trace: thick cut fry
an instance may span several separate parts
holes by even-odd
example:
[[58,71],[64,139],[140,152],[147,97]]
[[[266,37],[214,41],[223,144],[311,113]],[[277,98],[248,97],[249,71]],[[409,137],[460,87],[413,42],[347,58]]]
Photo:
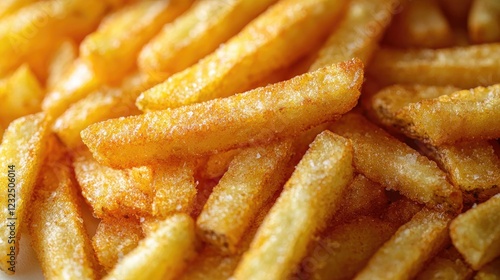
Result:
[[474,0],[469,14],[468,23],[468,29],[471,40],[475,43],[481,43],[500,42],[500,2],[496,0]]
[[5,0],[0,2],[0,18],[7,16],[26,6],[35,2],[37,1],[35,0]]
[[0,232],[0,269],[8,274],[12,274],[15,272],[16,258],[19,248],[20,230],[27,217],[28,205],[32,195],[39,171],[46,155],[46,142],[49,129],[45,114],[39,113],[34,115],[29,115],[18,119],[11,123],[5,132],[0,149],[0,162],[5,171],[0,173],[0,181],[4,183],[4,191],[0,192],[0,200],[7,204],[0,211],[0,219],[11,226],[3,226]]
[[36,113],[40,111],[40,106],[44,92],[42,87],[33,73],[27,65],[22,65],[10,76],[0,81],[0,122],[6,128],[12,120],[26,115]]
[[194,229],[194,222],[187,214],[176,214],[158,223],[157,228],[144,239],[140,241],[138,246],[123,258],[104,279],[109,280],[113,279],[122,280],[140,280],[173,279],[178,277],[186,265],[187,261],[193,257],[195,252],[196,239]]
[[50,62],[48,72],[48,76],[46,82],[46,88],[51,89],[56,85],[61,77],[64,76],[64,73],[68,72],[72,64],[76,59],[78,55],[78,50],[76,44],[71,40],[64,40],[60,45],[54,52],[54,53],[50,59]]
[[500,258],[498,258],[482,268],[478,271],[474,278],[474,280],[499,280],[500,278]]
[[131,218],[106,218],[101,221],[98,226],[95,234],[92,239],[92,244],[99,262],[106,271],[110,271],[123,257],[135,248],[136,248],[139,242],[144,236],[138,220]]
[[253,144],[265,144],[273,140],[295,135],[308,128],[318,124],[336,119],[340,115],[350,110],[356,103],[359,96],[359,88],[363,79],[362,64],[359,60],[353,60],[320,69],[314,72],[305,74],[284,82],[253,90],[242,94],[174,109],[147,113],[139,116],[110,120],[92,125],[81,132],[83,143],[89,146],[95,157],[102,163],[116,167],[126,167],[151,164],[161,159],[216,153]]
[[278,191],[285,181],[286,167],[291,156],[293,148],[289,140],[265,146],[248,148],[237,155],[231,163],[228,170],[220,180],[218,185],[214,189],[197,220],[197,227],[203,239],[208,242],[215,245],[224,251],[234,252],[238,243],[261,209],[274,193]]
[[385,85],[396,84],[417,84],[438,85],[445,86],[452,85],[463,88],[471,88],[480,85],[491,85],[496,83],[500,83],[500,71],[498,71],[500,64],[500,43],[495,44],[487,44],[434,50],[430,49],[401,50],[397,49],[383,48],[375,54],[373,59],[368,69],[368,73],[377,79],[380,83]]
[[371,257],[397,230],[398,225],[372,217],[360,216],[346,223],[338,225],[314,242],[312,249],[307,256],[302,261],[300,268],[300,272],[295,275],[297,279],[312,279],[316,280],[323,279],[337,280],[346,279],[352,279],[357,272],[364,267]]
[[451,144],[459,141],[479,139],[491,139],[500,138],[500,84],[488,87],[479,87],[469,90],[465,90],[431,99],[423,100],[419,102],[409,104],[398,111],[395,117],[399,122],[402,130],[413,138],[419,139],[427,143],[437,146],[444,144]]
[[224,0],[218,1],[206,0],[196,1],[191,8],[172,23],[165,26],[160,33],[155,36],[142,50],[138,59],[138,64],[141,70],[146,71],[156,71],[170,73],[172,74],[182,70],[194,64],[200,59],[212,52],[222,43],[226,41],[238,32],[249,22],[255,17],[266,9],[270,5],[277,1],[275,0]]
[[465,280],[470,279],[473,274],[473,270],[468,266],[462,258],[459,252],[452,246],[442,251],[442,252],[437,256],[420,272],[416,278],[418,280],[431,280],[446,279]]
[[319,0],[285,0],[277,3],[249,24],[238,34],[214,52],[191,67],[174,75],[161,84],[141,94],[137,101],[137,105],[141,110],[146,111],[166,109],[232,95],[249,89],[252,84],[280,68],[289,65],[312,49],[319,42],[342,11],[345,1]]
[[164,24],[173,20],[190,6],[192,0],[158,0],[154,1],[140,1],[127,6],[110,15],[104,20],[96,31],[85,38],[80,47],[81,57],[90,64],[94,72],[106,81],[116,81],[120,79],[135,66],[136,60],[142,47],[159,32]]
[[411,199],[420,203],[424,203],[430,207],[452,212],[459,212],[462,207],[462,198],[460,190],[447,182],[445,174],[439,169],[436,163],[421,155],[416,151],[366,120],[363,116],[351,113],[345,116],[331,127],[334,132],[352,140],[354,151],[354,163],[358,171],[370,179],[388,188],[396,190]]
[[41,174],[40,183],[35,192],[33,205],[29,206],[33,209],[29,227],[32,240],[32,245],[42,268],[44,276],[48,279],[97,279],[99,275],[99,270],[92,246],[83,222],[79,199],[71,168],[71,164],[62,146],[55,141],[51,141],[52,145],[48,159],[44,166]]
[[401,13],[395,16],[393,21],[388,29],[385,37],[385,41],[394,46],[401,47],[439,48],[453,45],[453,35],[452,30],[440,8],[438,2],[434,0],[419,0],[417,1],[408,1]]
[[82,194],[88,203],[92,206],[94,213],[97,217],[101,217],[111,216],[115,217],[130,216],[143,217],[151,214],[152,194],[152,170],[148,167],[141,167],[125,170],[113,169],[102,165],[95,161],[90,153],[86,149],[81,149],[75,154],[73,163],[77,180],[82,190]]
[[473,269],[477,270],[500,255],[500,195],[495,195],[487,201],[477,206],[458,216],[452,223],[450,227],[450,235],[454,244],[457,249],[464,257],[467,262],[471,265]]
[[29,5],[6,17],[0,19],[0,57],[4,58],[0,61],[0,76],[5,74],[10,70],[20,65],[23,58],[30,53],[35,52],[48,46],[54,46],[58,41],[57,39],[68,36],[79,40],[89,32],[94,29],[104,12],[106,5],[103,1],[97,0],[82,1],[74,0],[49,0],[47,1],[38,1]]
[[356,280],[367,279],[408,279],[416,275],[428,259],[445,247],[448,236],[448,225],[451,220],[451,216],[447,214],[438,212],[424,208],[412,218],[412,220],[400,227],[393,237],[382,246],[369,261],[367,266],[355,277]]
[[336,27],[324,45],[320,50],[316,59],[309,70],[315,70],[325,66],[347,60],[356,57],[360,58],[365,64],[370,60],[385,29],[390,22],[393,15],[397,0],[354,0],[350,2],[345,15],[341,20],[338,27]]
[[324,227],[327,221],[338,207],[343,193],[353,177],[352,156],[352,147],[349,141],[330,132],[326,131],[318,135],[286,184],[282,193],[259,229],[249,249],[244,255],[234,274],[234,279],[284,279],[291,274],[307,252],[307,247],[316,232]]

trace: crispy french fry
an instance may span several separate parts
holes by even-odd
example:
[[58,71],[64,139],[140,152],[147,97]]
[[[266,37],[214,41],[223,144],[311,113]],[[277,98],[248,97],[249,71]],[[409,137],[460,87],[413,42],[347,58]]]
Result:
[[241,152],[241,149],[235,149],[219,153],[209,156],[206,163],[205,163],[200,172],[202,177],[210,179],[220,178],[227,170],[233,158]]
[[6,128],[12,120],[26,115],[36,113],[40,111],[40,106],[44,93],[41,85],[30,69],[27,65],[22,65],[10,76],[0,81],[0,122]]
[[142,50],[138,59],[138,64],[141,70],[146,71],[156,71],[174,74],[194,64],[200,59],[212,52],[222,43],[226,41],[238,32],[249,22],[255,17],[265,10],[270,5],[277,1],[275,0],[260,0],[256,1],[248,0],[226,0],[221,1],[203,0],[195,2],[189,10],[173,22],[165,26]]
[[92,125],[81,132],[83,143],[89,146],[95,157],[102,163],[116,167],[126,167],[151,164],[161,159],[172,157],[182,157],[215,153],[245,146],[251,143],[264,144],[273,140],[295,135],[312,126],[335,119],[340,115],[350,110],[356,103],[359,96],[359,87],[363,79],[362,64],[359,60],[351,60],[302,75],[287,81],[226,98],[214,100],[170,110],[158,111],[121,119],[110,120]]
[[0,199],[8,204],[0,210],[0,219],[10,226],[2,226],[0,242],[0,269],[8,274],[14,274],[16,265],[16,258],[19,248],[20,230],[22,225],[26,222],[28,207],[36,182],[38,174],[46,154],[46,143],[49,129],[45,114],[40,113],[20,118],[12,122],[5,132],[0,147],[0,162],[5,170],[5,172],[0,173],[0,180],[5,183],[4,191],[0,193]]
[[354,164],[359,172],[363,174],[368,178],[388,188],[396,190],[414,201],[425,204],[430,207],[452,212],[459,212],[462,207],[462,196],[460,190],[447,182],[445,174],[437,167],[436,163],[421,155],[416,151],[393,137],[367,120],[363,116],[351,113],[346,115],[331,126],[332,131],[352,140],[354,151]]
[[290,275],[307,252],[307,247],[315,233],[324,227],[326,222],[338,207],[342,195],[353,177],[352,156],[352,147],[349,141],[330,132],[326,131],[318,135],[286,184],[283,191],[265,219],[252,242],[249,250],[245,253],[234,274],[234,279],[283,279]]
[[135,248],[136,248],[139,242],[144,236],[138,220],[131,218],[107,218],[100,221],[95,234],[92,239],[92,244],[97,257],[100,263],[106,271],[110,271],[123,257]]
[[78,54],[78,50],[76,44],[71,40],[64,40],[60,45],[54,52],[54,53],[50,59],[50,63],[48,71],[48,76],[46,82],[46,86],[49,90],[53,88],[64,74],[64,73],[68,72],[73,62],[75,61]]
[[474,278],[474,280],[499,280],[500,278],[500,258],[499,258],[486,265],[478,271]]
[[30,207],[36,210],[32,212],[29,228],[32,239],[32,246],[41,265],[44,276],[49,279],[95,279],[99,277],[99,269],[90,240],[84,227],[77,189],[72,173],[71,164],[62,146],[56,142],[55,138],[52,138],[50,153],[41,173],[40,182],[34,194],[34,202]]
[[254,147],[243,150],[232,160],[228,170],[220,180],[218,184],[214,189],[197,220],[198,230],[204,240],[216,246],[221,250],[234,253],[237,245],[263,206],[280,188],[285,181],[286,167],[291,156],[293,149],[291,141],[285,141],[259,147]]
[[326,42],[319,51],[318,56],[310,68],[310,71],[318,69],[322,67],[357,57],[361,59],[365,64],[370,60],[385,29],[390,22],[393,15],[398,0],[355,0],[349,2],[346,13],[339,23],[339,26],[335,28]]
[[317,0],[283,0],[274,5],[246,26],[241,32],[215,51],[191,67],[172,76],[164,82],[141,94],[137,101],[138,107],[144,111],[148,111],[179,107],[185,105],[232,95],[249,89],[252,84],[280,68],[289,65],[312,49],[326,33],[331,25],[338,17],[343,9],[345,1]]
[[163,221],[159,222],[156,229],[139,242],[139,245],[122,259],[104,279],[109,280],[113,279],[122,280],[132,279],[137,280],[172,279],[176,278],[183,270],[186,265],[187,261],[193,257],[195,252],[196,239],[194,229],[194,222],[187,214],[176,214]]
[[0,18],[7,16],[15,12],[21,8],[30,4],[36,2],[36,0],[5,0],[0,2]]
[[473,269],[477,270],[500,255],[500,195],[497,194],[485,202],[475,207],[460,215],[451,223],[450,230],[450,235],[454,244],[457,249],[464,257],[467,262],[471,265]]
[[388,29],[385,37],[385,41],[393,46],[402,47],[440,48],[453,45],[453,35],[452,30],[440,8],[438,2],[434,0],[419,0],[417,1],[407,1],[402,12],[395,16],[393,21]]
[[170,22],[187,9],[193,0],[159,0],[157,1],[140,1],[126,6],[107,17],[95,32],[86,37],[80,46],[81,58],[88,62],[94,72],[108,82],[120,80],[128,72],[135,66],[136,60],[142,47],[159,32],[164,24]]
[[469,34],[471,39],[474,43],[483,43],[496,42],[500,41],[500,3],[495,0],[474,0],[469,14],[468,25]]
[[451,279],[462,280],[471,279],[473,274],[473,270],[468,266],[462,258],[459,252],[452,246],[444,250],[437,256],[420,272],[416,278],[418,280],[447,279]]
[[398,229],[394,236],[381,247],[370,260],[367,265],[354,279],[358,280],[365,279],[405,279],[410,278],[416,275],[428,259],[445,247],[448,236],[448,225],[452,218],[449,214],[438,212],[424,208],[418,213],[407,223]]
[[497,70],[500,66],[500,43],[488,44],[432,50],[428,49],[402,50],[397,49],[383,48],[375,54],[373,59],[367,72],[378,80],[383,85],[397,84],[416,84],[439,85],[444,86],[453,85],[462,88],[471,88],[480,85],[491,85],[496,83],[500,83],[500,71]]
[[380,219],[366,216],[360,216],[350,221],[339,225],[330,230],[323,236],[315,240],[311,250],[307,256],[303,259],[300,266],[300,270],[293,279],[329,279],[333,280],[348,279],[352,279],[356,273],[364,267],[371,257],[398,229],[397,225]]

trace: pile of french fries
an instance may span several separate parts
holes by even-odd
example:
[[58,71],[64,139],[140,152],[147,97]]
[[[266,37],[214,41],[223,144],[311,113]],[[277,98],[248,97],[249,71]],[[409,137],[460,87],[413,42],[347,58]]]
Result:
[[[7,274],[15,274],[20,246],[32,246],[46,279],[244,279],[500,279],[500,0],[38,0],[3,0],[0,4],[0,174],[1,190],[0,269]],[[88,230],[85,210],[100,221],[95,231]],[[19,244],[21,234],[31,236],[31,244]]]

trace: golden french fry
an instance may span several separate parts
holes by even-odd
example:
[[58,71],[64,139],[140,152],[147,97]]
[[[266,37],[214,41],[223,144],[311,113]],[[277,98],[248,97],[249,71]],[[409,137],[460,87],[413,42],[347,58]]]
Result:
[[370,179],[381,184],[387,188],[396,190],[414,201],[425,204],[430,207],[439,209],[449,212],[459,212],[462,207],[462,196],[460,190],[447,182],[445,174],[438,167],[436,163],[423,156],[402,142],[394,138],[380,128],[372,124],[361,115],[351,113],[344,116],[331,127],[332,131],[352,140],[354,151],[354,164],[358,171]]
[[158,110],[178,107],[199,102],[232,95],[249,89],[252,84],[280,68],[289,65],[312,49],[326,33],[331,25],[340,15],[345,1],[318,0],[283,0],[274,5],[246,26],[241,32],[215,51],[191,67],[172,76],[164,82],[141,94],[137,101],[137,106],[144,111]]
[[419,0],[417,1],[407,1],[402,12],[395,16],[393,21],[388,29],[384,40],[393,46],[402,47],[441,48],[453,45],[453,34],[452,30],[440,8],[438,2],[434,0]]
[[327,221],[338,207],[343,193],[353,177],[352,156],[352,148],[350,141],[326,131],[318,135],[286,184],[283,191],[260,227],[249,249],[244,255],[234,274],[234,279],[283,279],[290,275],[307,252],[307,247],[316,232],[324,227]]
[[226,0],[220,1],[202,0],[194,3],[192,7],[172,23],[165,26],[149,43],[145,45],[140,54],[138,60],[138,65],[142,71],[155,71],[164,72],[172,74],[180,71],[194,64],[200,59],[212,52],[222,43],[226,41],[238,32],[249,22],[255,17],[265,10],[270,5],[277,1],[275,0],[260,0],[256,1],[248,0]]
[[359,87],[363,79],[362,64],[359,60],[351,60],[302,75],[287,81],[226,98],[214,100],[170,110],[158,111],[121,119],[110,120],[92,125],[81,132],[82,139],[101,163],[116,167],[126,167],[151,164],[159,160],[174,157],[209,154],[246,146],[251,143],[264,144],[273,140],[295,135],[312,126],[335,119],[352,108],[356,103],[359,96]]
[[496,42],[500,41],[500,2],[493,0],[474,0],[468,18],[468,29],[471,40],[475,43],[483,43]]
[[68,72],[73,62],[75,61],[78,54],[78,50],[76,44],[71,40],[66,40],[61,42],[60,46],[54,51],[54,53],[50,59],[50,63],[48,71],[48,76],[46,82],[46,86],[49,90],[53,88],[57,84],[59,80],[64,74],[64,73]]
[[171,0],[169,1],[159,0],[157,1],[140,1],[126,6],[113,13],[106,18],[95,32],[86,37],[80,46],[80,51],[82,59],[88,62],[95,73],[105,81],[110,82],[119,80],[135,66],[136,60],[142,47],[159,32],[164,24],[171,21],[187,9],[193,0]]
[[11,123],[5,132],[0,147],[0,162],[5,170],[5,172],[0,173],[0,181],[5,183],[4,191],[0,193],[0,199],[7,204],[0,211],[0,217],[6,224],[0,231],[1,236],[0,241],[0,269],[8,274],[14,274],[16,265],[16,258],[19,248],[20,230],[22,225],[26,222],[28,207],[36,182],[38,174],[46,154],[46,143],[49,129],[45,114],[40,113],[19,118]]
[[0,122],[6,128],[12,120],[26,115],[36,113],[40,111],[40,106],[44,93],[44,92],[42,87],[33,73],[27,65],[22,65],[10,76],[0,81]]
[[438,85],[445,86],[452,85],[463,88],[471,88],[480,85],[491,85],[496,83],[500,83],[500,71],[497,70],[500,66],[500,43],[488,44],[449,48],[433,50],[429,49],[421,49],[407,50],[383,48],[375,54],[373,59],[368,68],[368,73],[374,77],[381,83],[385,85],[396,84],[417,84]]
[[451,224],[450,229],[450,235],[454,244],[457,249],[464,257],[467,262],[471,265],[473,269],[477,270],[500,255],[500,195],[497,194],[485,202],[480,204],[457,217]]
[[33,204],[29,206],[34,210],[31,215],[31,221],[28,225],[32,239],[32,246],[41,265],[44,276],[49,279],[95,279],[99,277],[99,269],[92,246],[83,222],[79,199],[71,168],[71,164],[62,146],[56,142],[55,138],[52,138],[50,153],[41,173],[40,182],[35,191]]
[[240,152],[231,162],[227,171],[214,189],[197,220],[197,228],[202,238],[207,242],[217,246],[220,250],[234,253],[237,245],[263,206],[280,188],[285,181],[286,167],[291,156],[293,149],[291,141],[285,141],[263,146],[251,147]]
[[219,153],[209,156],[206,163],[205,163],[200,172],[203,178],[211,179],[220,178],[227,170],[233,158],[241,152],[241,149],[235,149]]
[[122,280],[132,279],[137,280],[172,279],[178,277],[185,267],[188,260],[194,256],[196,243],[195,228],[194,221],[187,214],[176,214],[163,221],[159,222],[156,229],[139,242],[139,245],[122,259],[104,279],[109,280],[113,279]]
[[21,8],[30,4],[36,2],[36,0],[5,0],[0,2],[0,18],[7,16],[15,12]]
[[358,280],[365,279],[403,279],[410,278],[416,275],[428,259],[445,247],[448,236],[448,225],[452,218],[449,214],[442,213],[424,208],[418,213],[407,223],[398,229],[394,236],[381,247],[370,260],[367,265],[354,279]]
[[486,265],[478,271],[474,278],[474,280],[496,280],[500,279],[500,258],[499,258]]
[[110,271],[123,257],[135,248],[136,248],[139,242],[144,236],[138,220],[131,218],[104,218],[99,224],[95,234],[92,239],[92,244],[97,257],[100,263],[106,271]]
[[429,263],[426,266],[418,275],[416,278],[417,280],[448,279],[454,279],[458,280],[463,279],[463,280],[470,279],[473,274],[473,270],[464,262],[459,252],[452,246],[444,250]]
[[365,65],[371,58],[385,29],[390,22],[397,4],[397,0],[355,0],[349,2],[346,13],[339,23],[339,26],[335,28],[326,42],[319,51],[318,56],[309,70],[315,70],[322,67],[357,57],[361,59]]

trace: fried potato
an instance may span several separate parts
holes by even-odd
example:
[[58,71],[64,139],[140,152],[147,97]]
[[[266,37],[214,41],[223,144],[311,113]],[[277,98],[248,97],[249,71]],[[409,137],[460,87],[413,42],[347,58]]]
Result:
[[426,143],[429,143],[435,146],[454,143],[460,141],[478,139],[494,139],[500,137],[500,96],[500,84],[488,87],[479,87],[469,90],[460,91],[447,95],[410,104],[399,110],[396,117],[401,124],[402,129],[413,138],[419,139]]
[[252,242],[249,250],[245,253],[234,274],[234,279],[283,279],[290,275],[307,252],[307,247],[316,232],[324,227],[327,221],[338,207],[343,193],[353,178],[352,155],[352,147],[349,141],[330,132],[326,131],[318,135],[286,184],[283,191],[265,219]]
[[177,277],[184,269],[188,260],[194,256],[195,250],[195,237],[194,222],[187,214],[176,214],[163,221],[159,222],[158,227],[150,234],[140,241],[138,246],[123,258],[104,279],[108,280],[113,279],[125,280],[130,279],[136,280],[173,279]]
[[77,190],[71,169],[71,164],[62,146],[53,140],[50,153],[41,173],[39,183],[34,194],[34,201],[30,206],[33,210],[31,216],[31,221],[28,225],[32,239],[32,246],[40,263],[44,276],[49,279],[95,279],[99,277],[99,269],[92,246],[83,222]]
[[253,90],[242,94],[175,109],[147,113],[139,116],[110,120],[92,125],[81,132],[82,139],[101,163],[116,167],[126,167],[151,164],[162,159],[195,155],[211,154],[253,144],[265,144],[273,140],[295,135],[308,128],[333,119],[350,110],[356,103],[359,96],[359,87],[363,79],[362,64],[359,60],[353,60],[320,69],[314,72],[305,74],[284,82]]
[[453,45],[453,35],[452,30],[440,8],[438,2],[434,0],[419,0],[417,1],[407,1],[402,12],[395,16],[393,21],[387,31],[385,38],[386,42],[393,46],[400,47],[440,48]]
[[451,212],[459,212],[462,207],[462,196],[460,190],[447,182],[445,174],[439,169],[436,163],[421,155],[416,151],[393,137],[381,129],[372,124],[361,115],[349,113],[331,126],[332,131],[352,140],[354,150],[354,164],[357,170],[368,178],[379,183],[387,188],[396,190],[414,201],[425,204],[430,207]]
[[153,173],[150,167],[140,167],[123,170],[110,168],[97,163],[87,149],[81,149],[75,153],[73,163],[77,180],[82,190],[82,194],[88,203],[92,208],[95,216],[102,218],[107,216],[118,217],[125,217],[129,216],[142,217],[151,215],[152,207],[153,186],[151,184]]
[[452,279],[461,280],[471,279],[473,274],[473,270],[468,266],[462,258],[459,252],[452,246],[444,250],[440,253],[429,263],[426,266],[418,275],[416,278],[417,280],[448,279]]
[[384,213],[382,213],[381,217],[383,220],[391,222],[400,225],[402,225],[410,221],[416,213],[417,213],[422,209],[422,205],[418,204],[411,200],[404,197],[403,197],[391,203]]
[[340,15],[346,1],[316,0],[285,0],[277,3],[250,23],[238,34],[221,46],[217,50],[189,68],[172,76],[164,82],[141,94],[137,101],[137,106],[144,111],[158,110],[186,105],[232,95],[236,93],[248,90],[251,85],[279,68],[289,65],[304,55],[320,42],[332,24]]
[[89,63],[94,72],[105,81],[110,82],[119,80],[135,66],[137,56],[144,45],[159,32],[164,24],[170,22],[187,9],[193,0],[159,0],[157,1],[141,1],[128,5],[109,15],[101,24],[97,30],[85,38],[80,47],[80,51],[82,59]]
[[299,273],[295,275],[297,279],[329,279],[333,280],[348,279],[352,279],[356,273],[364,267],[371,257],[397,230],[398,226],[392,223],[372,217],[364,216],[359,216],[348,222],[339,225],[328,231],[325,235],[314,241],[314,245],[308,255],[302,261]]
[[378,82],[385,85],[396,84],[421,84],[447,86],[452,85],[462,88],[471,88],[480,85],[491,85],[496,83],[500,83],[500,71],[497,70],[500,66],[500,44],[488,44],[448,48],[435,50],[427,49],[404,50],[387,48],[383,48],[375,54],[370,66],[367,71],[371,75],[376,78]]
[[[20,230],[22,225],[26,222],[28,207],[36,182],[38,174],[46,154],[46,143],[49,129],[45,114],[39,113],[19,118],[11,123],[5,132],[0,147],[0,162],[4,164],[5,171],[0,174],[0,181],[5,182],[4,191],[0,192],[0,199],[6,203],[0,212],[0,219],[6,222],[14,223],[14,226],[3,226],[0,232],[1,236],[0,249],[2,253],[0,259],[0,269],[8,274],[13,274],[15,271],[16,256],[19,249]],[[10,262],[14,260],[14,264]]]
[[263,206],[282,186],[285,180],[286,168],[293,151],[291,140],[284,141],[264,146],[251,147],[240,152],[231,162],[227,171],[214,189],[197,220],[197,228],[203,240],[216,246],[221,250],[234,253],[237,245]]
[[445,247],[448,236],[448,225],[452,218],[449,214],[437,212],[437,211],[424,208],[412,218],[412,220],[400,227],[393,237],[382,246],[369,261],[367,265],[354,279],[403,279],[410,278],[416,275],[428,259]]
[[48,76],[46,82],[46,88],[51,89],[57,84],[59,80],[64,74],[64,73],[68,72],[72,64],[76,59],[78,55],[78,50],[76,44],[71,40],[64,40],[60,45],[54,52],[50,59],[50,63],[48,67]]
[[451,224],[450,229],[450,235],[454,245],[457,249],[464,257],[467,262],[471,265],[473,269],[477,270],[500,255],[500,195],[497,194],[484,203],[480,204],[457,217]]
[[219,153],[209,156],[206,162],[201,168],[200,173],[202,177],[209,179],[213,179],[220,178],[227,170],[233,158],[241,152],[241,149],[235,149]]
[[190,9],[173,22],[167,25],[147,44],[142,49],[138,59],[138,65],[142,71],[154,71],[170,73],[172,74],[180,71],[194,64],[200,59],[212,52],[222,43],[226,41],[241,30],[245,25],[262,12],[270,5],[277,1],[275,0],[260,0],[256,1],[246,0],[226,0],[222,1],[202,0],[194,3]]
[[106,271],[110,271],[124,256],[137,247],[138,243],[144,236],[138,220],[133,218],[104,218],[99,224],[95,234],[92,239],[92,244],[99,262]]
[[32,3],[36,2],[36,0],[5,0],[0,3],[0,18],[7,16],[28,5]]
[[40,111],[40,106],[44,93],[43,89],[36,77],[27,65],[22,65],[10,76],[0,81],[0,122],[6,128],[12,120],[26,115],[36,113]]
[[500,2],[493,0],[474,0],[469,14],[468,25],[469,34],[472,42],[477,43],[481,43],[500,42]]
[[500,258],[499,258],[486,265],[478,271],[474,278],[476,280],[496,280],[500,279]]
[[329,65],[350,59],[356,57],[360,58],[365,64],[370,60],[378,44],[380,38],[393,17],[395,5],[399,2],[396,0],[354,0],[349,2],[346,13],[320,50],[316,59],[310,68],[311,71]]

